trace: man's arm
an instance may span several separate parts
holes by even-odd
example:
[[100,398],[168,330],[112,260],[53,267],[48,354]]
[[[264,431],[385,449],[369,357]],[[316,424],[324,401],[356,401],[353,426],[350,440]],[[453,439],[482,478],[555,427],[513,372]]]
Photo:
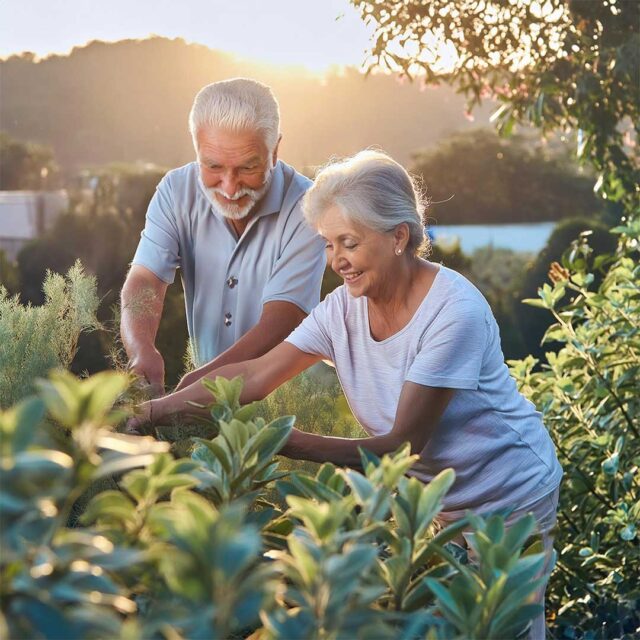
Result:
[[130,369],[148,381],[156,395],[164,392],[164,360],[154,345],[160,321],[165,296],[168,285],[148,269],[140,265],[133,265],[128,274],[121,293],[121,337],[128,357]]
[[255,359],[265,354],[283,341],[301,322],[306,317],[306,313],[293,303],[282,301],[272,301],[264,304],[260,319],[257,324],[228,349],[208,363],[183,377],[175,390],[179,391],[192,384],[214,370],[229,364]]

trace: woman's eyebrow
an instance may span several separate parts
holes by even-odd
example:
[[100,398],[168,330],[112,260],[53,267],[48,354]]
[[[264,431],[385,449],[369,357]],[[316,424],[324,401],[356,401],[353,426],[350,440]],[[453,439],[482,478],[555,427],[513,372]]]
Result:
[[[341,241],[349,237],[352,237],[351,234],[340,234],[336,239],[337,241]],[[327,241],[329,241],[329,239],[325,236],[320,233],[319,232],[320,237]]]

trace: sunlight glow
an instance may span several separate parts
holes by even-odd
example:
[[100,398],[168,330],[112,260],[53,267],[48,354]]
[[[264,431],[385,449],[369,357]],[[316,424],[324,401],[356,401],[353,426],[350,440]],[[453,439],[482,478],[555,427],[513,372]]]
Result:
[[0,57],[28,51],[41,58],[51,54],[68,54],[73,47],[82,46],[93,40],[114,41],[125,39],[141,39],[156,35],[171,38],[182,38],[189,43],[196,43],[246,59],[272,65],[282,65],[305,69],[317,73],[338,65],[361,66],[373,29],[364,25],[357,10],[346,0],[274,0],[268,4],[260,0],[186,0],[178,4],[171,0],[110,0],[109,4],[96,0],[66,0],[62,3],[52,3],[48,0],[3,0],[0,4]]

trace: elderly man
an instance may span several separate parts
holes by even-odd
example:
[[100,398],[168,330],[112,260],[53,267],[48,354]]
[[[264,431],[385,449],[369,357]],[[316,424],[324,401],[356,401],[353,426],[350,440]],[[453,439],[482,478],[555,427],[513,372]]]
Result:
[[280,139],[278,105],[269,87],[250,79],[235,79],[206,85],[196,96],[188,121],[198,161],[168,172],[160,183],[147,211],[145,228],[122,291],[121,333],[132,370],[147,380],[158,394],[164,389],[164,360],[154,345],[166,291],[180,266],[185,296],[187,323],[197,365],[202,366],[196,375],[189,374],[180,382],[180,388],[214,367],[258,357],[282,341],[319,301],[320,284],[325,264],[323,240],[304,222],[299,201],[311,182],[277,158]]

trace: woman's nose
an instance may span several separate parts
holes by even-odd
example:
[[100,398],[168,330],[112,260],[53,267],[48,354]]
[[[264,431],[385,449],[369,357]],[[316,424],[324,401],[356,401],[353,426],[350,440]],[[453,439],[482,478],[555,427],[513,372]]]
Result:
[[334,271],[338,272],[348,266],[348,262],[342,254],[336,251],[334,251],[331,257],[331,266]]

